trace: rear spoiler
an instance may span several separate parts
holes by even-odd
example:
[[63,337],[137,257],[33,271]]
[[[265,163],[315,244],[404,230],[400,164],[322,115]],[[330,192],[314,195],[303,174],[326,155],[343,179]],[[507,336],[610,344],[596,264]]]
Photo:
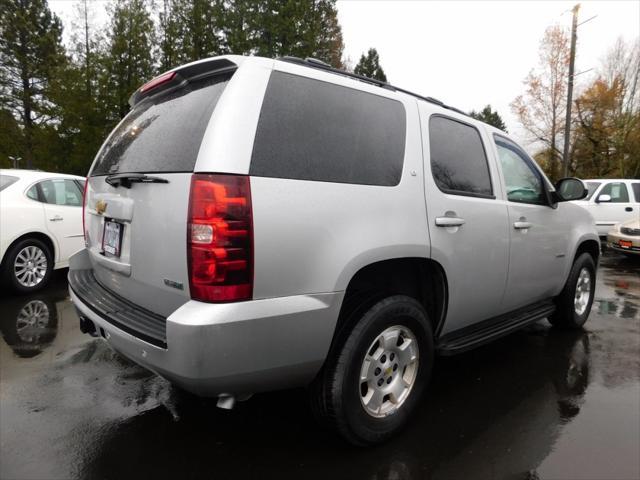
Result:
[[188,64],[174,69],[164,73],[158,76],[146,83],[135,91],[130,97],[128,103],[132,108],[141,101],[146,98],[165,90],[182,88],[189,82],[213,75],[235,71],[239,66],[226,58],[214,58]]

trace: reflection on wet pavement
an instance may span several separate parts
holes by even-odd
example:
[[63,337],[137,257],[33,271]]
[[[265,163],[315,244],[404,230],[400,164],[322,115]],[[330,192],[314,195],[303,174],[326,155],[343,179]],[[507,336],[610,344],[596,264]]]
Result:
[[473,479],[640,478],[640,264],[614,255],[602,259],[593,310],[585,332],[559,332],[542,322],[491,345],[457,357],[438,359],[429,393],[413,422],[400,436],[385,445],[370,449],[354,449],[316,426],[306,405],[305,391],[300,390],[258,395],[229,412],[217,409],[213,400],[200,399],[172,388],[166,381],[116,355],[102,341],[80,334],[76,315],[66,293],[65,271],[58,274],[52,288],[31,297],[0,297],[0,478],[254,478]]

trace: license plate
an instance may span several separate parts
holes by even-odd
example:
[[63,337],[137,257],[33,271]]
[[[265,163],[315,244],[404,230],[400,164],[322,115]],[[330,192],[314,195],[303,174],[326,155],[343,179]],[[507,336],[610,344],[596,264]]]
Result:
[[632,243],[631,241],[621,240],[619,242],[620,247],[623,248],[630,248],[632,247]]
[[117,222],[111,221],[105,221],[102,247],[104,252],[108,253],[111,255],[118,257],[120,256],[121,243],[122,237],[123,225]]

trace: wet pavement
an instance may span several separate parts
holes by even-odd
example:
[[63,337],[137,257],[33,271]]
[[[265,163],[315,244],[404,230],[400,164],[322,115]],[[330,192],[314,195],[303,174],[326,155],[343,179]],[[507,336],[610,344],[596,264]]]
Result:
[[55,283],[43,293],[29,297],[0,297],[0,478],[76,478],[99,479],[148,478],[237,478],[374,479],[640,479],[640,262],[607,254],[600,265],[595,304],[584,332],[559,332],[542,322],[478,350],[455,357],[438,359],[427,397],[407,430],[386,445],[368,449],[354,449],[316,425],[307,406],[305,391],[299,390],[257,395],[228,412],[216,408],[213,400],[201,399],[176,390],[160,378],[116,355],[101,341],[79,333],[77,318],[66,291],[65,271],[55,273]]

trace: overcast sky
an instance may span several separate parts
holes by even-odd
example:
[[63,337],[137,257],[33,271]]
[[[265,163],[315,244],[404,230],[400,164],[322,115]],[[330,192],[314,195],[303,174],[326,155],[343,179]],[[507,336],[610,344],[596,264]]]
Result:
[[[463,110],[479,109],[490,103],[502,116],[510,132],[523,141],[524,133],[519,130],[517,121],[510,111],[509,103],[523,91],[522,81],[537,61],[539,43],[546,27],[555,24],[571,26],[571,9],[576,2],[553,1],[441,2],[378,2],[338,1],[339,20],[343,31],[346,53],[355,63],[368,47],[375,47],[380,54],[381,63],[390,82],[415,92],[434,97]],[[583,2],[579,14],[579,21],[598,16],[578,28],[576,72],[597,68],[600,59],[620,35],[631,41],[640,35],[640,1]],[[576,78],[577,86],[589,79],[591,72]]]
[[[341,0],[337,2],[339,19],[343,32],[346,54],[355,63],[363,52],[374,46],[379,52],[382,65],[390,82],[421,94],[435,97],[466,111],[490,104],[501,114],[509,129],[521,142],[526,139],[508,105],[523,89],[522,80],[536,64],[539,42],[547,26],[557,24],[569,27],[571,23],[570,9],[577,2],[553,1],[438,2],[434,1],[365,1]],[[576,73],[598,67],[600,60],[620,35],[630,41],[640,36],[640,1],[583,1],[579,16],[579,22],[598,16],[578,28]],[[70,0],[50,0],[51,8],[61,16],[66,26],[70,25],[74,2]],[[101,1],[96,6],[98,20],[105,21],[104,6],[107,2]],[[578,89],[591,78],[591,72],[576,78]]]

